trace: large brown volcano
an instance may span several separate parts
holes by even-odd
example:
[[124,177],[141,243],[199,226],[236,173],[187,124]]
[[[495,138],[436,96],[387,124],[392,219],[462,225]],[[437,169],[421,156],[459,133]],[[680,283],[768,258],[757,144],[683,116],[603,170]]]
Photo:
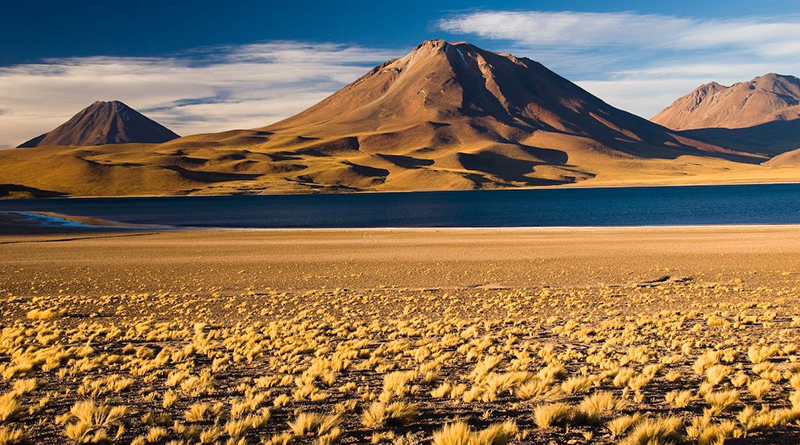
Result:
[[[308,110],[275,124],[252,131],[188,137],[165,144],[178,148],[210,143],[253,145],[272,159],[274,168],[295,169],[295,183],[311,188],[378,189],[434,189],[526,186],[572,183],[596,177],[602,169],[616,170],[639,167],[641,159],[672,160],[687,154],[756,163],[756,158],[671,133],[665,128],[611,106],[532,60],[486,51],[467,43],[452,44],[439,40],[426,41],[404,57],[384,63]],[[658,165],[658,172],[677,168]]]
[[76,146],[90,146],[110,144],[133,143],[159,143],[168,141],[179,137],[177,134],[119,101],[112,101],[106,102],[98,101],[82,110],[62,125],[51,131],[21,144],[19,148],[49,145]]
[[465,153],[479,154],[522,151],[546,164],[568,164],[567,152],[555,153],[546,149],[558,148],[541,142],[553,138],[582,138],[586,148],[619,156],[672,158],[689,153],[711,153],[724,156],[725,150],[679,137],[641,118],[613,107],[532,60],[486,51],[467,43],[450,44],[440,40],[425,41],[408,55],[376,67],[364,76],[316,105],[295,116],[261,129],[274,134],[273,140],[288,147],[300,145],[306,141],[284,140],[279,136],[289,133],[319,142],[334,139],[366,154],[387,153],[435,158],[449,149],[457,148]]
[[[445,190],[570,184],[603,185],[677,184],[750,181],[764,169],[755,165],[768,158],[732,150],[685,136],[611,106],[533,60],[485,51],[470,44],[428,40],[403,57],[377,66],[357,80],[302,113],[263,128],[188,136],[157,145],[131,145],[67,150],[57,147],[41,147],[24,154],[0,152],[0,182],[51,192],[86,195],[182,193],[201,194],[242,193],[287,193],[325,191]],[[44,165],[58,165],[57,174],[37,175],[28,173]]]

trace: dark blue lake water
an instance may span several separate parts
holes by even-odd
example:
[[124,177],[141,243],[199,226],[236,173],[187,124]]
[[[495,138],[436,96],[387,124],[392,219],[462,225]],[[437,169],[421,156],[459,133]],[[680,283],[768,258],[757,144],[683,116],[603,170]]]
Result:
[[424,227],[609,226],[721,224],[767,224],[800,223],[800,183],[758,185],[612,188],[594,189],[556,189],[310,195],[197,197],[107,198],[16,200],[0,200],[0,211],[46,211],[99,218],[128,223],[207,227],[250,228],[287,228]]

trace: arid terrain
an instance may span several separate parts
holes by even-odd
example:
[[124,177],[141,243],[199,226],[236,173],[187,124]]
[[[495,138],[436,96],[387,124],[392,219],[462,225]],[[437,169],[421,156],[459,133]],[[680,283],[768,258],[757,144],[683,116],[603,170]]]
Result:
[[[460,190],[557,186],[608,186],[716,184],[795,182],[800,175],[793,151],[799,148],[796,105],[800,93],[795,77],[771,75],[729,88],[714,84],[729,104],[742,102],[756,88],[741,119],[704,102],[719,102],[706,85],[678,101],[655,118],[657,124],[614,107],[532,59],[488,51],[468,43],[427,40],[403,56],[378,65],[348,85],[301,113],[262,127],[180,137],[119,102],[96,102],[51,132],[22,145],[30,148],[0,150],[0,197],[271,194],[377,191]],[[746,128],[703,128],[725,121],[755,126]]]
[[149,230],[0,236],[0,422],[0,444],[39,443],[399,444],[612,443],[633,444],[710,443],[800,443],[800,365],[798,361],[800,226],[717,226],[672,228],[297,230]]

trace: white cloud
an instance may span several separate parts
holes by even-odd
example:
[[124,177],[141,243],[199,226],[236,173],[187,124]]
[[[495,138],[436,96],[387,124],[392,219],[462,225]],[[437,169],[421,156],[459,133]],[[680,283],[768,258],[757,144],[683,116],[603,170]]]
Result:
[[[406,50],[385,50],[349,45],[287,41],[228,47],[206,48],[172,57],[146,58],[94,57],[48,60],[39,63],[0,68],[0,147],[15,146],[58,125],[95,100],[121,100],[182,135],[264,126],[301,111],[365,73],[371,66],[404,54]],[[628,12],[612,13],[482,11],[454,15],[437,22],[440,30],[495,41],[483,44],[486,49],[531,57],[613,105],[648,118],[699,85],[713,80],[726,85],[770,72],[800,75],[800,17],[769,18],[755,17],[725,20],[691,18]]]
[[520,11],[483,11],[455,15],[438,21],[439,29],[455,34],[465,34],[498,41],[501,47],[495,49],[535,59],[613,105],[646,117],[651,117],[676,99],[702,84],[713,80],[727,85],[771,72],[800,75],[800,17],[750,17],[734,19],[706,19],[628,12],[604,13]]
[[303,110],[365,73],[372,66],[396,56],[398,52],[364,47],[330,44],[311,44],[300,42],[273,42],[233,47],[213,48],[173,57],[151,58],[94,57],[48,60],[41,63],[0,68],[0,147],[16,146],[24,141],[54,128],[96,100],[120,100],[182,135],[264,126]]
[[626,12],[615,13],[486,11],[459,15],[441,20],[437,23],[442,30],[457,34],[474,34],[486,38],[510,40],[530,47],[563,46],[588,48],[619,45],[629,47],[680,50],[722,48],[734,46],[757,53],[764,47],[770,47],[777,43],[793,43],[800,34],[800,18],[780,19],[774,18],[710,19],[685,18],[672,16]]
[[668,44],[675,39],[674,30],[694,26],[694,20],[666,16],[650,15],[642,15],[628,12],[616,13],[550,12],[529,11],[525,12],[499,11],[487,11],[466,14],[440,20],[439,27],[443,30],[457,34],[475,34],[485,38],[512,40],[534,46],[563,45],[589,47],[605,45],[645,44],[658,41],[662,44]]

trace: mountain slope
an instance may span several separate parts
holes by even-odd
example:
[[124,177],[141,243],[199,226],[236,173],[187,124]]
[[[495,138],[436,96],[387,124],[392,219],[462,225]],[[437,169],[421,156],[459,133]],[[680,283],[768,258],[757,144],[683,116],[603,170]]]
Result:
[[39,147],[27,150],[0,151],[0,184],[77,195],[202,194],[484,189],[560,185],[642,185],[753,182],[764,178],[763,173],[776,171],[759,165],[767,157],[731,150],[678,133],[613,107],[532,60],[486,51],[469,44],[435,40],[422,43],[406,56],[379,65],[360,78],[302,113],[262,128],[187,136],[159,144],[87,147]]
[[49,145],[72,146],[90,146],[127,143],[161,143],[180,137],[172,131],[143,115],[119,101],[102,102],[98,101],[78,113],[66,122],[53,130],[21,144],[18,148],[32,147]]
[[742,82],[726,87],[714,82],[700,86],[688,95],[681,97],[650,120],[673,130],[681,130],[705,128],[746,128],[773,121],[786,121],[800,118],[800,78],[771,73],[754,79],[748,82]]
[[455,146],[468,147],[491,144],[525,145],[527,139],[540,132],[589,138],[605,146],[602,150],[610,150],[637,156],[670,158],[681,154],[703,152],[726,153],[722,149],[693,141],[687,141],[645,120],[611,106],[532,60],[483,50],[467,43],[450,44],[440,40],[426,41],[405,57],[385,63],[318,104],[295,116],[262,129],[277,134],[288,133],[321,139],[332,137],[354,136],[358,138],[359,149],[364,152],[426,150]]

